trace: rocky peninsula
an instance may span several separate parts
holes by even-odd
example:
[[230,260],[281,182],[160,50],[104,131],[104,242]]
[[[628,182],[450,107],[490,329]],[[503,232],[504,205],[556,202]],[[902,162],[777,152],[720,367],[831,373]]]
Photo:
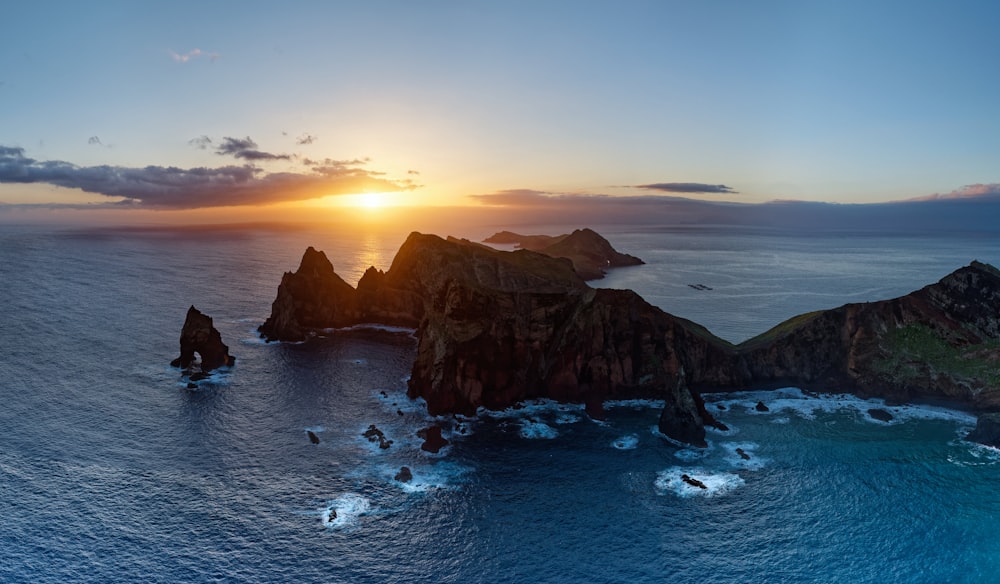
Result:
[[944,398],[975,408],[990,409],[1000,404],[1000,271],[977,261],[910,295],[880,302],[855,304],[796,317],[741,345],[731,345],[697,324],[655,308],[632,291],[589,288],[573,261],[525,249],[505,253],[471,241],[413,233],[401,247],[387,272],[369,268],[355,288],[342,281],[323,252],[308,248],[297,271],[284,274],[270,316],[259,330],[266,339],[300,341],[315,331],[364,323],[379,323],[416,328],[418,345],[408,388],[409,396],[425,398],[430,414],[473,413],[480,407],[498,410],[535,397],[589,404],[588,411],[600,412],[600,403],[607,399],[648,398],[665,400],[659,428],[667,436],[686,443],[705,445],[705,425],[721,426],[705,408],[700,392],[787,385],[893,399]]

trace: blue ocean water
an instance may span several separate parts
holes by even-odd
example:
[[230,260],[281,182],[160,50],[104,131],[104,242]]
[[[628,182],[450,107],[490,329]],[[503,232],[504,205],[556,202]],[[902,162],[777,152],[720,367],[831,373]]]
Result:
[[[478,418],[432,420],[404,391],[416,342],[408,331],[355,329],[297,344],[264,344],[253,331],[267,316],[282,272],[295,268],[306,245],[324,249],[345,279],[355,281],[369,264],[386,269],[406,233],[238,229],[55,229],[0,227],[0,298],[5,308],[0,341],[0,582],[234,582],[257,581],[336,582],[984,582],[999,574],[1000,453],[961,441],[975,419],[962,412],[933,407],[893,406],[837,395],[807,395],[797,390],[709,395],[709,405],[732,429],[709,434],[710,448],[698,451],[670,443],[656,433],[656,402],[611,403],[607,422],[593,422],[576,406],[542,402],[514,412],[485,413]],[[615,271],[599,285],[633,288],[667,311],[701,322],[727,340],[742,341],[799,312],[908,293],[975,259],[1000,265],[1000,241],[986,236],[797,235],[719,230],[603,230],[618,248],[644,257],[648,265]],[[177,355],[180,326],[190,303],[212,316],[238,362],[232,370],[190,392],[168,362]],[[415,432],[434,420],[446,425],[451,445],[437,455],[422,453]],[[382,429],[394,445],[383,451],[360,436],[370,423]],[[895,418],[887,424],[870,418],[872,407],[885,407]],[[392,479],[402,466],[411,468],[415,480],[405,485]],[[683,482],[683,473],[704,482],[705,490]],[[496,229],[455,234],[479,239]],[[765,414],[752,409],[759,399],[771,406]]]

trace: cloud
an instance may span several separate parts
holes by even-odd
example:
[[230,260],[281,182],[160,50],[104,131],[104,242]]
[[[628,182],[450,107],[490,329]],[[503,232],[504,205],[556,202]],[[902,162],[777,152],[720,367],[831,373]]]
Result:
[[411,170],[407,170],[407,174],[410,175],[419,175],[420,173],[420,172],[416,170],[410,169]]
[[948,193],[937,193],[909,199],[906,201],[924,201],[986,198],[993,199],[1000,199],[1000,183],[986,183],[988,184],[976,183],[978,184],[967,185]]
[[229,137],[224,137],[222,142],[216,149],[217,154],[222,155],[231,155],[238,159],[242,159],[251,161],[274,160],[290,160],[292,157],[286,154],[274,154],[257,150],[258,146],[249,136],[245,138],[240,139]]
[[333,161],[305,172],[266,173],[252,165],[230,165],[214,168],[199,167],[186,169],[174,167],[148,166],[139,168],[105,165],[85,167],[62,161],[39,161],[26,156],[23,148],[0,146],[0,183],[45,184],[77,189],[119,199],[108,205],[169,209],[187,209],[223,206],[256,205],[312,199],[326,196],[366,191],[399,192],[418,188],[411,180],[389,180],[350,161],[343,162]]
[[186,53],[182,54],[172,51],[168,51],[169,54],[175,62],[185,63],[197,58],[206,57],[212,62],[216,60],[221,56],[217,53],[207,53],[197,48],[196,48]]
[[99,137],[95,135],[96,136],[91,136],[88,140],[88,144],[91,145],[103,145]]
[[296,145],[309,145],[314,143],[318,139],[314,136],[309,134],[304,134],[296,139]]
[[188,144],[197,148],[203,150],[207,149],[212,143],[211,138],[205,135],[204,135],[194,138],[188,141]]
[[634,188],[662,191],[676,193],[686,193],[690,194],[697,193],[728,194],[737,194],[738,192],[725,185],[716,185],[700,183],[651,183],[653,184],[635,185]]

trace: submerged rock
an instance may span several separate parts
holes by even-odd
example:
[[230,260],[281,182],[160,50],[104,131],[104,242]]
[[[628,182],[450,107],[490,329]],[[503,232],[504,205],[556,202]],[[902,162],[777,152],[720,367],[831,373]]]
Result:
[[395,480],[402,483],[406,483],[410,482],[413,478],[412,471],[404,465],[394,477],[394,481]]
[[745,460],[749,460],[752,458],[741,448],[737,448],[736,447],[735,452],[741,459]]
[[755,410],[759,412],[767,412],[770,410],[769,409],[762,401],[758,401],[756,405],[755,406]]
[[311,430],[307,430],[307,435],[309,439],[312,444],[319,444],[320,440],[318,436],[312,431]]
[[[200,371],[205,374],[220,367],[235,365],[235,358],[229,355],[227,346],[222,342],[221,335],[213,325],[212,318],[202,313],[192,305],[188,310],[182,329],[180,339],[180,356],[171,362],[171,366],[189,369],[196,362],[195,353],[200,357]],[[192,380],[197,380],[192,375]]]
[[987,413],[979,416],[975,428],[966,436],[965,440],[991,446],[1000,448],[1000,413]]

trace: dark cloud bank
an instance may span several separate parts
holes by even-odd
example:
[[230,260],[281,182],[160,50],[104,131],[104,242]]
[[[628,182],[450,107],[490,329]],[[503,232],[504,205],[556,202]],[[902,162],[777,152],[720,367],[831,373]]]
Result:
[[674,182],[669,183],[654,183],[642,185],[637,185],[633,188],[636,188],[676,193],[695,194],[737,194],[738,192],[725,185],[715,185],[700,183],[692,183],[686,182],[682,183]]
[[620,196],[562,194],[523,189],[472,196],[476,200],[489,207],[498,221],[525,225],[572,224],[623,224],[677,226],[726,226],[806,232],[821,231],[880,232],[925,234],[935,232],[1000,232],[1000,184],[969,185],[953,192],[904,201],[874,204],[839,204],[793,201],[776,201],[765,203],[714,202],[667,195]]
[[[141,208],[182,209],[243,205],[256,205],[301,200],[368,190],[383,191],[402,191],[417,188],[411,180],[390,180],[381,173],[364,168],[367,160],[328,160],[310,163],[307,170],[300,172],[266,172],[252,164],[189,168],[150,166],[138,168],[107,165],[85,167],[62,161],[40,161],[26,156],[23,148],[0,146],[0,183],[38,183],[76,189],[124,200],[108,204]],[[216,148],[217,153],[252,162],[262,161],[291,160],[291,155],[262,152],[249,137],[244,139],[225,138]],[[197,148],[207,148],[213,141],[203,136],[190,141]]]

